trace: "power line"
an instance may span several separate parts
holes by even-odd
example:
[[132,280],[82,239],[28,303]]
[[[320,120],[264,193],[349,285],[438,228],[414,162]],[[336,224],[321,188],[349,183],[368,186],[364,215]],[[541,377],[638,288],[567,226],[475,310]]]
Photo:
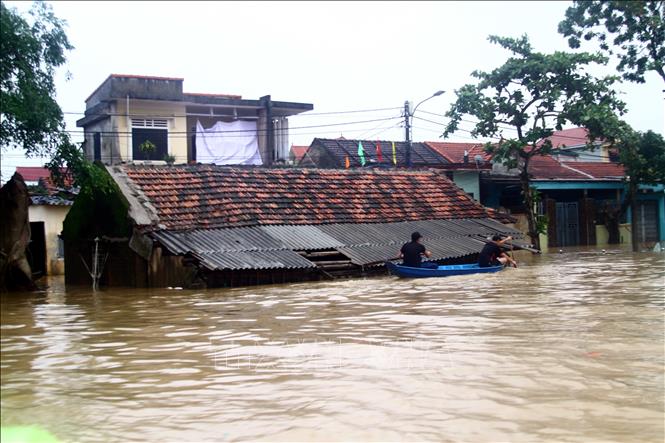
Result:
[[[551,137],[563,138],[566,139],[584,142],[588,142],[588,138],[584,137],[577,137],[555,133]],[[504,124],[499,123],[497,126],[501,129],[515,131],[517,131],[517,128]],[[421,110],[420,112],[431,115],[444,118],[450,120],[450,117],[444,116],[446,115],[430,112],[425,110]],[[460,119],[461,121],[473,124],[479,123],[479,121],[476,121],[464,119]],[[443,125],[444,124],[433,122],[432,123]]]
[[[300,117],[334,115],[340,115],[358,113],[378,112],[399,110],[403,108],[399,107],[393,107],[391,108],[382,108],[358,110],[335,111],[312,113],[306,111],[300,114],[294,114],[289,117]],[[146,118],[144,114],[139,115],[123,113],[92,113],[69,111],[63,111],[62,113],[66,115],[99,116],[140,117]],[[209,117],[230,118],[234,118],[234,116],[228,115],[221,115],[217,114],[205,115],[179,114],[164,114],[166,115],[151,114],[150,118],[162,118],[185,117]],[[207,105],[198,105],[204,107]],[[232,109],[232,106],[227,107]],[[237,118],[243,118],[241,116]]]
[[[334,127],[370,123],[388,121],[403,118],[400,116],[392,117],[357,121],[334,123],[315,125],[311,125],[288,128],[288,131],[300,129],[306,129]],[[206,134],[251,134],[257,132],[267,132],[271,131],[278,132],[279,130],[272,128],[257,128],[256,129],[234,130],[206,131]],[[117,135],[128,135],[132,134],[132,131],[95,131],[73,130],[65,130],[61,132],[72,134],[87,134],[95,133]],[[196,131],[171,131],[166,128],[152,127],[142,127],[139,129],[164,129],[168,131],[169,136],[174,135],[190,136],[196,134]],[[132,128],[136,129],[140,128]]]
[[[401,118],[400,121],[387,127],[380,127],[384,125],[380,125],[364,132],[358,136],[358,139],[364,139],[364,135],[369,132],[373,133],[371,135],[366,138],[368,139],[372,139],[378,135],[385,132],[386,131],[392,129],[401,125],[402,123]],[[375,131],[377,130],[380,132],[373,132],[374,131]]]

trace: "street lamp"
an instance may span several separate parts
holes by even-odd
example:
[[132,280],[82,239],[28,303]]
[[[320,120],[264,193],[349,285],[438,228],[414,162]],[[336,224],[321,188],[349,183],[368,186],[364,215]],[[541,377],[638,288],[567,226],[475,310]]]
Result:
[[446,91],[440,90],[434,93],[430,96],[421,101],[414,107],[413,111],[410,110],[410,103],[406,100],[404,105],[405,125],[405,133],[407,145],[406,158],[407,167],[411,167],[412,134],[412,122],[413,116],[418,107],[423,103],[432,98],[442,95]]

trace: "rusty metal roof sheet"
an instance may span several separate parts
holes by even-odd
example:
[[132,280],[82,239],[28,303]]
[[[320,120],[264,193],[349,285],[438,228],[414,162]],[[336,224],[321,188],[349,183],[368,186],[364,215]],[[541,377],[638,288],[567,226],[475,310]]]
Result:
[[290,250],[265,250],[261,251],[231,251],[197,254],[192,254],[200,260],[203,266],[210,270],[250,270],[254,269],[258,270],[269,269],[298,269],[315,268],[316,265],[295,252]]

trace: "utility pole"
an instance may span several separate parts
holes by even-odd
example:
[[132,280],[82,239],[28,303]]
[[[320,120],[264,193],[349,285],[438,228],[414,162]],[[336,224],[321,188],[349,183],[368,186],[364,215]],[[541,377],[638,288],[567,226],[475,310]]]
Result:
[[411,128],[412,119],[413,115],[417,109],[421,104],[434,97],[442,95],[446,91],[440,90],[430,96],[420,102],[411,111],[411,106],[409,102],[405,100],[404,107],[405,129],[405,137],[407,145],[406,152],[406,165],[409,169],[412,165],[411,159],[412,147],[412,133]]
[[409,101],[405,101],[404,106],[405,130],[405,140],[407,144],[406,151],[406,164],[407,168],[411,168],[411,151],[412,147],[411,136],[411,118],[410,105]]

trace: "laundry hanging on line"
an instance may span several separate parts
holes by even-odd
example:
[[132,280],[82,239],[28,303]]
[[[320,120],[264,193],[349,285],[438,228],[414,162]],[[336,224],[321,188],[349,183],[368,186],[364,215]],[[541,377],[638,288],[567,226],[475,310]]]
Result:
[[196,130],[196,153],[197,161],[201,163],[224,165],[263,165],[258,146],[257,125],[256,121],[237,120],[232,122],[225,122],[219,121],[209,128],[203,128],[202,124],[197,119]]

